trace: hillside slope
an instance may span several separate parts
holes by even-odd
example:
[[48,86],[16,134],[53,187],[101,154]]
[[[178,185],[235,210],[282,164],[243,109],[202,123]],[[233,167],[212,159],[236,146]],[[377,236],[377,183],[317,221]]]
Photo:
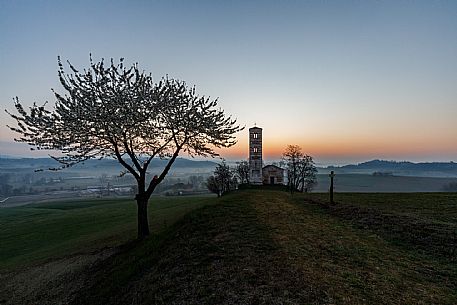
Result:
[[389,242],[374,231],[362,229],[330,213],[318,205],[306,201],[300,196],[292,197],[284,192],[251,190],[231,194],[219,200],[219,204],[194,211],[166,232],[138,245],[132,245],[91,270],[93,278],[75,297],[72,304],[457,304],[457,271],[454,263],[447,259],[437,259],[417,252],[414,248]]

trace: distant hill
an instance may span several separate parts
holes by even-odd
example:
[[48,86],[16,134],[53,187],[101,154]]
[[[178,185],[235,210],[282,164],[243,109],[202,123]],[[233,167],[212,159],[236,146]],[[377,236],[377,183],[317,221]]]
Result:
[[375,160],[365,162],[354,165],[336,166],[328,166],[327,168],[323,168],[320,170],[327,171],[333,170],[338,173],[365,173],[363,174],[379,172],[380,173],[392,173],[393,175],[406,176],[442,177],[457,177],[457,163],[453,162],[429,162],[417,163],[406,161],[396,162],[398,161]]

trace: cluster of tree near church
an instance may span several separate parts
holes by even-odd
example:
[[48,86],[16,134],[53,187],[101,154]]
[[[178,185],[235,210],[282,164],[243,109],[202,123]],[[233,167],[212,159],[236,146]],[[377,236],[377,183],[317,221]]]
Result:
[[[286,188],[292,193],[297,192],[311,192],[317,183],[317,169],[312,157],[303,153],[301,148],[297,145],[288,145],[284,152],[281,160],[278,165],[286,169],[287,177]],[[207,186],[209,190],[219,196],[236,189],[240,186],[250,185],[250,169],[248,161],[243,160],[237,163],[236,167],[232,168],[224,161],[217,166],[213,174],[207,180]]]
[[[66,71],[59,56],[58,61],[58,75],[65,94],[52,90],[56,99],[53,111],[46,109],[46,102],[42,105],[33,104],[29,109],[24,108],[17,97],[14,99],[15,113],[7,111],[16,122],[16,126],[7,126],[20,135],[15,141],[29,144],[34,149],[56,150],[61,153],[51,157],[60,163],[60,167],[50,169],[57,170],[66,168],[90,159],[115,158],[124,168],[123,174],[130,174],[135,178],[137,186],[136,200],[138,223],[138,238],[142,239],[150,234],[147,213],[150,197],[160,182],[163,181],[179,154],[183,152],[191,156],[218,156],[215,148],[232,147],[236,142],[235,134],[243,129],[232,117],[227,115],[219,108],[217,99],[198,95],[194,86],[190,87],[183,81],[167,77],[155,82],[151,75],[141,71],[137,63],[127,67],[122,59],[115,63],[113,59],[107,64],[103,59],[95,63],[90,55],[90,65],[87,69],[79,70],[67,61],[69,72]],[[299,146],[289,146],[284,154],[283,162],[288,171],[288,185],[291,191],[310,191],[315,182],[315,168],[312,158],[301,153]],[[236,175],[224,162],[218,166],[214,175],[208,181],[208,187],[220,194],[224,193],[234,188],[239,183],[249,183],[249,175],[246,175],[246,162],[240,162],[236,169]],[[161,172],[152,174],[147,171],[154,157],[167,159],[167,164]]]

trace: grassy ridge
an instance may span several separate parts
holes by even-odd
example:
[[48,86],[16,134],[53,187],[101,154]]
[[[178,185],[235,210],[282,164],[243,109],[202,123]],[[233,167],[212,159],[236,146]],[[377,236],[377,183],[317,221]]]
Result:
[[[81,274],[63,278],[69,282],[59,281],[63,292],[33,296],[19,299],[21,304],[168,304],[457,304],[457,267],[452,257],[422,250],[409,230],[399,230],[404,223],[394,221],[378,227],[378,217],[398,217],[409,223],[438,223],[443,226],[455,226],[457,194],[343,194],[336,194],[338,203],[333,210],[315,202],[324,202],[326,194],[292,195],[279,190],[250,189],[236,192],[220,198],[165,198],[154,202],[151,217],[155,234],[142,243],[124,242],[135,235],[135,210],[128,202],[88,202],[82,205],[70,202],[63,204],[47,204],[23,210],[9,210],[10,225],[28,215],[34,224],[28,230],[49,228],[51,237],[42,250],[35,248],[34,253],[50,254],[49,249],[65,244],[58,235],[59,229],[68,233],[71,241],[86,249],[112,244],[121,245],[119,251],[94,265],[87,265]],[[118,221],[133,218],[124,228],[119,228]],[[77,232],[88,227],[92,228],[82,235]],[[18,244],[11,241],[10,254]],[[4,294],[4,300],[12,300],[10,294]],[[69,248],[63,252],[70,253],[77,250]],[[55,289],[52,282],[44,286]],[[71,225],[77,227],[69,230],[64,226]],[[97,221],[91,220],[91,215],[97,215]],[[76,224],[86,221],[80,228]],[[203,209],[194,209],[205,204]],[[49,225],[57,226],[52,231]],[[21,253],[22,260],[28,257]],[[8,261],[11,267],[15,262]]]
[[[144,243],[135,245],[111,260],[94,275],[95,279],[92,285],[73,304],[128,304],[133,302],[137,304],[173,304],[177,303],[200,304],[220,304],[239,303],[257,296],[243,289],[251,287],[249,281],[254,283],[262,277],[266,284],[270,275],[275,269],[268,270],[269,265],[275,265],[274,245],[268,236],[268,231],[257,223],[255,212],[243,197],[228,196],[220,199],[218,205],[197,210],[187,216],[170,229]],[[266,298],[274,292],[270,285],[255,289]]]
[[457,300],[457,271],[453,261],[443,261],[417,252],[410,248],[394,244],[370,230],[361,229],[349,222],[342,221],[318,205],[306,203],[303,196],[291,196],[283,192],[267,190],[246,190],[229,195],[219,200],[217,205],[194,211],[173,227],[160,240],[153,239],[126,252],[95,273],[95,281],[74,304],[278,304],[455,304]]

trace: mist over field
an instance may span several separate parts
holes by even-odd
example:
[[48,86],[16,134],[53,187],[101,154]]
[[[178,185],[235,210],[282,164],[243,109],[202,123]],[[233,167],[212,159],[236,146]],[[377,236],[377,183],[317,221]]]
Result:
[[[136,193],[136,182],[132,175],[122,173],[123,169],[117,161],[108,159],[100,160],[90,160],[63,170],[48,170],[60,166],[57,162],[50,158],[23,158],[19,159],[9,158],[0,158],[0,200],[8,199],[0,205],[6,207],[53,199],[71,198],[127,196],[133,198]],[[208,192],[205,183],[206,179],[213,171],[216,163],[209,161],[197,161],[178,158],[166,178],[159,186],[155,195],[172,195],[199,194]],[[149,179],[160,172],[166,164],[164,160],[154,160],[148,172]]]
[[[0,158],[0,201],[0,207],[8,207],[54,199],[98,197],[134,197],[136,190],[134,178],[128,174],[122,175],[122,167],[114,160],[107,159],[101,160],[90,160],[67,169],[54,171],[48,169],[60,166],[57,162],[50,158]],[[457,163],[428,163],[394,162],[374,160],[369,162],[346,166],[319,168],[317,178],[318,183],[313,192],[328,192],[329,186],[329,179],[328,175],[331,170],[335,171],[335,192],[436,192],[457,191]],[[159,186],[154,196],[209,194],[206,185],[206,180],[212,173],[219,160],[205,161],[198,161],[179,158],[166,178]],[[165,165],[165,161],[157,159],[152,164],[147,176],[151,177],[160,172]],[[231,161],[230,166],[234,167],[236,163]]]

